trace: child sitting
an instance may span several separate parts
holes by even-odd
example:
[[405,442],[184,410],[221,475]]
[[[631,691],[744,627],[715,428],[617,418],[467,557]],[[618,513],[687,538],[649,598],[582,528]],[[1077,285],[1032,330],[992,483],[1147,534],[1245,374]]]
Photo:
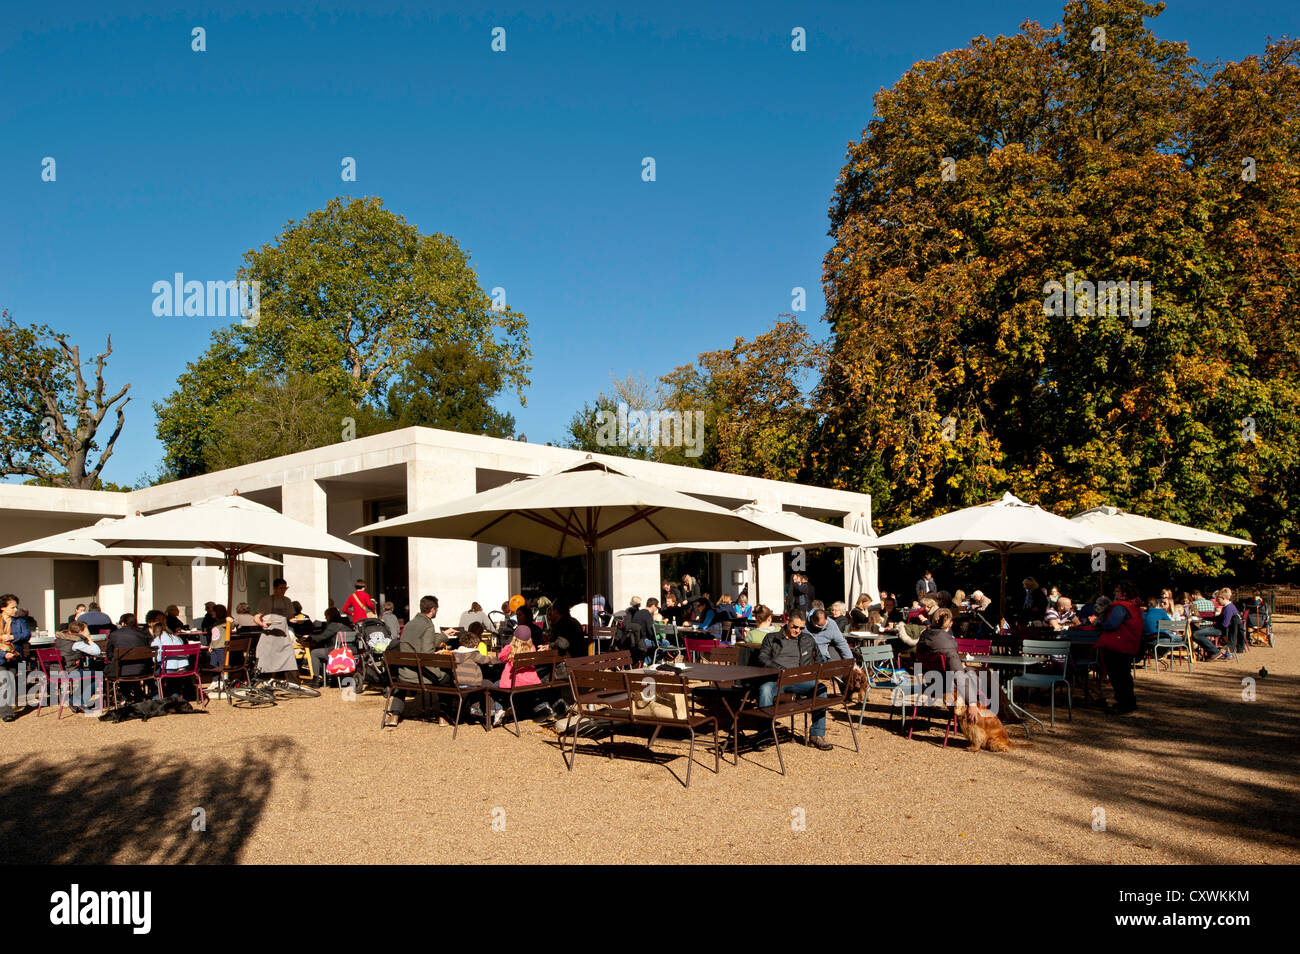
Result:
[[[461,640],[460,646],[452,651],[455,663],[454,676],[456,685],[461,688],[472,687],[495,687],[497,683],[484,677],[481,666],[492,664],[496,661],[485,653],[486,645],[478,640],[484,629],[478,621],[470,623],[469,630]],[[488,694],[492,709],[491,719],[494,726],[499,726],[504,718],[504,707]],[[470,707],[470,715],[482,717],[483,713],[479,703],[475,702]]]

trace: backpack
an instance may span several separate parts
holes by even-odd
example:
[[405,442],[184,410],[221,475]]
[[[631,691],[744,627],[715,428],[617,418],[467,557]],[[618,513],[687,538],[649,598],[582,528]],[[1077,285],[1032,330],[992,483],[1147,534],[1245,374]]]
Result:
[[611,627],[614,631],[611,642],[611,651],[619,651],[632,649],[634,640],[625,614],[616,614],[611,621]]

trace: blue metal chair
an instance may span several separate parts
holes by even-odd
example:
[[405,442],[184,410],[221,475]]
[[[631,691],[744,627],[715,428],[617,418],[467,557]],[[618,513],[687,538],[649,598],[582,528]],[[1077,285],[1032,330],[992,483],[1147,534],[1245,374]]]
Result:
[[1044,664],[1060,664],[1061,672],[1047,672],[1027,673],[1012,678],[1007,685],[1008,700],[1014,703],[1014,691],[1018,686],[1026,689],[1045,688],[1049,691],[1051,724],[1054,729],[1054,714],[1056,687],[1061,684],[1065,687],[1070,721],[1072,721],[1072,693],[1069,675],[1071,657],[1070,644],[1067,640],[1037,640],[1027,639],[1022,642],[1021,654],[1025,656],[1044,656]]
[[[1156,674],[1160,671],[1161,650],[1163,650],[1172,670],[1173,664],[1172,659],[1175,653],[1181,653],[1187,662],[1189,675],[1192,670],[1192,648],[1186,621],[1166,620],[1158,620],[1156,638],[1150,647],[1151,657],[1153,661]],[[1146,657],[1142,660],[1144,670],[1146,665]]]

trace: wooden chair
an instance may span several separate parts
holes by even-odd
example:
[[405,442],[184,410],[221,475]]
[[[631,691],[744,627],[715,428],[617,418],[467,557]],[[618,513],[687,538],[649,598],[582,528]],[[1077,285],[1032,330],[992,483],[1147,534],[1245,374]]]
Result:
[[[511,665],[511,672],[509,684],[503,677],[497,688],[508,696],[515,735],[521,737],[515,702],[515,697],[522,694],[563,689],[569,686],[569,681],[553,678],[554,667],[563,660],[567,664],[565,669],[571,669],[573,663],[582,663],[582,658],[563,657],[557,650],[538,650],[521,655],[524,667],[530,667],[535,670],[541,667],[551,667],[552,677],[540,680],[538,684],[517,685],[516,681],[519,675],[520,665]],[[588,671],[587,667],[579,667],[584,671]],[[630,661],[630,652],[627,653]]]
[[658,671],[644,674],[623,673],[629,703],[629,724],[634,725],[648,725],[654,728],[647,742],[647,749],[651,749],[661,730],[665,728],[685,729],[689,734],[688,766],[684,786],[689,788],[697,729],[712,725],[715,759],[715,775],[720,772],[720,749],[717,718],[702,714],[696,708],[689,683],[681,676]]
[[[738,713],[739,717],[769,722],[778,757],[781,775],[785,774],[784,764],[777,727],[778,720],[790,717],[793,732],[793,716],[811,711],[812,699],[816,698],[815,687],[811,698],[805,698],[792,693],[787,686],[810,682],[816,683],[820,665],[794,667],[781,670],[776,677],[776,691],[772,705],[765,707],[752,707],[743,709]],[[736,761],[738,761],[739,725],[733,734]]]
[[609,670],[626,668],[632,665],[631,654],[629,650],[619,651],[595,654],[584,657],[569,657],[565,660],[567,669],[571,671],[576,668]]
[[561,738],[561,753],[565,760],[567,769],[571,771],[576,761],[576,744],[580,726],[583,722],[601,721],[611,723],[611,746],[614,738],[613,725],[630,721],[630,711],[631,702],[625,673],[589,667],[571,667],[569,669],[569,681],[574,700],[570,720],[571,738],[569,755],[565,755],[563,738]]
[[704,661],[717,664],[739,665],[741,650],[740,646],[717,646],[702,653]]
[[[425,672],[431,665],[431,655],[395,650],[387,650],[383,656],[386,679],[385,692],[385,705],[381,714],[381,729],[386,725],[388,717],[391,713],[392,698],[399,692],[413,692],[422,705],[425,699],[432,695],[431,686],[434,680]],[[403,673],[414,673],[415,679],[410,678]]]
[[808,731],[808,721],[812,714],[839,706],[843,708],[851,732],[855,753],[860,750],[849,708],[848,687],[855,662],[852,658],[823,662],[818,668],[817,681],[830,683],[826,697],[814,693],[808,710],[805,714],[805,736]]
[[217,692],[224,693],[230,705],[234,706],[234,700],[229,691],[233,682],[231,677],[237,674],[242,675],[242,681],[246,683],[252,680],[249,665],[253,649],[254,637],[249,634],[235,634],[227,639],[225,655],[221,665],[212,669],[218,684]]
[[453,741],[456,737],[465,699],[476,696],[483,696],[484,728],[490,732],[492,703],[490,686],[458,686],[455,680],[455,658],[453,653],[419,654],[424,669],[447,671],[451,680],[445,684],[433,679],[426,681],[423,692],[437,698],[444,696],[453,697],[457,700],[457,708],[453,723]]
[[[123,683],[142,685],[155,679],[154,650],[148,646],[130,648],[111,655],[105,666],[105,690],[114,707],[121,702],[120,687]],[[141,674],[126,676],[120,674],[123,664],[144,663],[146,668]]]

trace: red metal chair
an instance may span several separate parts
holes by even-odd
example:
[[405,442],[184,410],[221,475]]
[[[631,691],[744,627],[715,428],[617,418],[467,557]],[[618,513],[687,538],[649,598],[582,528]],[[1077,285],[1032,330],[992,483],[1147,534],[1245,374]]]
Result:
[[[941,704],[948,688],[946,674],[946,657],[937,653],[917,653],[915,657],[921,668],[921,675],[932,671],[940,673],[939,687]],[[912,739],[920,702],[922,701],[924,681],[917,685],[916,678],[912,677],[913,712],[908,723],[908,739]],[[956,709],[955,705],[948,707],[948,717],[945,727],[944,747],[946,747],[951,733],[956,727]],[[929,714],[927,710],[927,730],[930,722]]]
[[65,664],[61,651],[54,648],[35,649],[38,666],[44,678],[44,685],[37,697],[37,717],[41,715],[42,701],[52,690],[52,683],[57,680],[59,687],[59,705],[56,721],[61,719],[64,707],[70,702],[68,698],[74,680],[83,680],[94,677],[89,670],[69,669]]
[[[208,703],[208,698],[203,686],[199,672],[199,659],[202,647],[198,642],[182,646],[166,645],[159,647],[160,657],[156,675],[159,698],[165,698],[166,694],[163,688],[164,680],[192,678],[196,686],[197,698],[205,707]],[[173,670],[168,664],[177,660],[187,660],[185,667]]]
[[992,639],[956,639],[958,653],[962,655],[991,655],[992,645]]
[[683,642],[688,660],[698,662],[701,654],[706,653],[718,648],[720,645],[716,639],[701,639],[686,637]]

